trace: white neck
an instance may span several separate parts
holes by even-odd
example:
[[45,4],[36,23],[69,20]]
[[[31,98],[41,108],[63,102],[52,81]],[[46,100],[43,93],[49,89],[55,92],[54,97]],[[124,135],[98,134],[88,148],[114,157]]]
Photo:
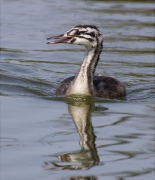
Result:
[[102,44],[101,44],[87,51],[87,52],[84,59],[80,69],[77,76],[75,78],[73,82],[70,86],[67,92],[67,95],[76,94],[90,95],[94,95],[94,91],[93,80],[94,74],[96,67],[97,64],[99,59],[99,56],[101,52],[102,48]]

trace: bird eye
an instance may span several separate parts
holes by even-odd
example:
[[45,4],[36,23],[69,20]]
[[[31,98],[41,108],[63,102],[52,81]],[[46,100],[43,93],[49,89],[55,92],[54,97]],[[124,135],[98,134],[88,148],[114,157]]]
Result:
[[83,34],[87,32],[88,31],[77,31],[76,34],[77,35]]
[[95,34],[96,33],[93,32],[89,33],[90,36],[95,37]]
[[76,34],[79,35],[80,35],[81,32],[79,31],[78,30]]

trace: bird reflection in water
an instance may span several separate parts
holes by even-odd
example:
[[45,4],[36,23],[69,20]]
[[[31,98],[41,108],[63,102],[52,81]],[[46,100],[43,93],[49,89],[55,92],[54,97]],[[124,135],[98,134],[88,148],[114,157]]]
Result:
[[[81,139],[80,140],[81,151],[71,152],[67,153],[58,155],[58,159],[62,162],[68,162],[68,164],[66,165],[59,165],[58,163],[52,162],[45,162],[45,163],[47,167],[51,164],[55,166],[55,168],[60,168],[64,170],[86,170],[98,165],[99,163],[99,159],[95,143],[96,136],[95,136],[91,120],[92,112],[98,109],[96,108],[95,108],[94,104],[91,98],[90,97],[86,98],[88,97],[82,99],[81,97],[72,98],[67,101],[68,106],[68,110],[71,115],[73,120],[75,124]],[[86,175],[86,179],[96,179],[96,177],[92,176],[89,178]],[[107,110],[103,106],[102,110]],[[78,179],[78,177],[74,178],[72,176],[72,179]],[[79,176],[80,180],[81,178],[83,179],[84,177]],[[47,168],[49,170],[54,168],[48,168]],[[101,111],[101,106],[100,109]]]

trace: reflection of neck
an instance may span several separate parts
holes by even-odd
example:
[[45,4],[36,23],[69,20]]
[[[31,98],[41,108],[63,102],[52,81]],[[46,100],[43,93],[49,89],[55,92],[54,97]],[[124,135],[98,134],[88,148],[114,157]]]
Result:
[[94,74],[99,58],[102,48],[102,44],[98,44],[98,45],[87,51],[86,55],[84,59],[78,74],[75,78],[74,82],[71,85],[67,92],[67,95],[74,94],[81,94],[90,95],[94,95],[94,91],[93,80]]
[[[73,120],[74,121],[81,138],[80,144],[82,148],[80,151],[65,153],[67,154],[62,154],[58,156],[61,162],[72,162],[72,163],[65,165],[60,165],[56,163],[52,163],[55,165],[54,166],[60,167],[64,169],[69,169],[73,170],[82,169],[89,169],[99,163],[99,159],[96,148],[95,143],[95,136],[93,132],[93,129],[91,121],[91,116],[92,112],[94,109],[94,104],[82,104],[82,102],[81,101],[79,105],[79,102],[77,106],[76,102],[74,105],[68,105],[69,112],[72,116]],[[79,163],[74,163],[74,162],[78,162]]]
[[84,151],[85,150],[91,150],[96,149],[95,144],[95,136],[93,132],[93,129],[91,121],[91,115],[94,107],[93,105],[89,105],[75,106],[69,105],[69,110],[70,114],[71,114],[76,126],[78,131],[81,138],[80,144]]

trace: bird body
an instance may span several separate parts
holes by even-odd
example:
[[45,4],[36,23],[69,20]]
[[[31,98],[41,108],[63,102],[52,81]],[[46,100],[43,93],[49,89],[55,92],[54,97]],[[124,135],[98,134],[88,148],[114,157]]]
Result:
[[125,86],[119,81],[117,79],[110,77],[106,75],[100,76],[96,76],[94,75],[95,71],[102,49],[103,37],[101,33],[96,26],[88,25],[78,25],[73,28],[65,33],[61,35],[49,38],[47,38],[47,40],[52,39],[56,39],[55,41],[49,42],[47,44],[65,43],[81,45],[85,46],[87,50],[85,57],[78,73],[77,76],[73,76],[66,79],[60,83],[56,91],[57,95],[61,95],[60,96],[76,94],[77,95],[84,95],[101,97],[106,98],[120,98],[125,96],[126,94]]
[[[111,77],[103,76],[94,76],[93,81],[94,88],[94,92],[93,96],[104,98],[109,98],[111,99],[124,97],[125,95],[125,88],[123,84],[119,81],[116,79]],[[57,88],[56,93],[57,95],[62,96],[69,94],[67,92],[70,86],[72,86],[74,83],[76,76],[72,76],[68,78],[67,78],[60,83]],[[77,94],[92,95],[92,94],[84,92],[80,93],[75,93],[73,90],[73,94]],[[82,89],[84,89],[83,86],[77,86],[80,87]],[[75,85],[74,87],[76,87]]]

